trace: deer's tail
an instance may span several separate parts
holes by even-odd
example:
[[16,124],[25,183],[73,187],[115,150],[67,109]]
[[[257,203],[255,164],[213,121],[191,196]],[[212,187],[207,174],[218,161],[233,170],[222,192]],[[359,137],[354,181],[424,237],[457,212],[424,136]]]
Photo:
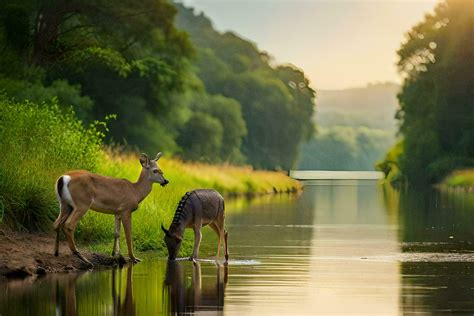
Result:
[[64,180],[62,175],[57,181],[56,184],[56,193],[59,203],[61,203],[62,197],[62,193],[64,185]]
[[57,180],[56,185],[56,193],[59,204],[62,205],[62,203],[66,203],[70,206],[73,206],[73,203],[72,198],[70,192],[68,188],[68,184],[72,178],[68,175],[63,175]]

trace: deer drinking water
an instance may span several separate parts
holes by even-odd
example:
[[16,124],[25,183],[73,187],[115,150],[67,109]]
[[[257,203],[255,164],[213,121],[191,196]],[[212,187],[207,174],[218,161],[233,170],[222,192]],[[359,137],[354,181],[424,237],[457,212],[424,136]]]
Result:
[[74,240],[74,231],[79,221],[89,209],[103,213],[115,215],[114,245],[112,255],[119,255],[120,223],[124,227],[129,257],[133,263],[140,261],[133,253],[131,230],[131,213],[137,209],[140,202],[151,192],[153,183],[158,183],[163,187],[169,183],[165,178],[157,162],[163,153],[159,152],[154,160],[150,160],[145,154],[141,154],[140,161],[142,168],[138,181],[133,183],[125,179],[121,179],[94,174],[84,170],[70,171],[60,177],[56,184],[56,191],[60,206],[60,213],[54,224],[54,228],[56,232],[56,238],[54,250],[55,256],[59,255],[59,233],[60,229],[64,230],[71,251],[83,261],[92,267],[91,263],[77,250]]
[[184,231],[187,228],[192,228],[194,232],[194,248],[193,253],[190,259],[196,261],[202,236],[201,229],[204,226],[209,225],[218,236],[218,248],[216,258],[219,257],[221,242],[224,242],[225,258],[227,262],[229,257],[227,240],[228,234],[224,227],[224,199],[217,191],[201,189],[188,192],[183,196],[179,203],[172,222],[168,231],[162,225],[161,227],[165,234],[164,240],[168,250],[169,255],[168,260],[175,260],[183,239]]

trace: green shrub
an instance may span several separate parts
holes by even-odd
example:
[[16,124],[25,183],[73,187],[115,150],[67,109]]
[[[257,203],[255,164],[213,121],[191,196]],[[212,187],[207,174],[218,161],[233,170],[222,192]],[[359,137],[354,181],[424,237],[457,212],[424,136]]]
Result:
[[375,167],[377,171],[382,171],[385,175],[386,180],[390,183],[394,184],[398,184],[404,182],[404,176],[401,172],[400,167],[400,159],[403,154],[403,150],[404,142],[403,140],[399,140],[396,144],[391,147],[383,160],[377,163]]
[[3,211],[0,223],[15,229],[30,230],[46,230],[59,212],[54,187],[56,179],[64,172],[71,169],[83,169],[94,170],[97,164],[97,160],[101,155],[101,146],[103,134],[98,128],[102,123],[97,122],[87,128],[77,119],[72,111],[62,112],[54,98],[50,103],[35,104],[28,101],[17,103],[0,96],[0,204]]
[[87,96],[81,95],[81,86],[77,84],[73,85],[64,80],[55,80],[50,85],[46,86],[39,82],[31,82],[24,80],[18,80],[7,78],[2,78],[0,75],[0,87],[8,96],[13,98],[16,100],[23,100],[27,99],[32,102],[36,103],[40,103],[45,100],[49,100],[56,98],[61,106],[72,106],[75,110],[77,117],[84,119],[90,117],[90,112],[93,106],[93,101]]

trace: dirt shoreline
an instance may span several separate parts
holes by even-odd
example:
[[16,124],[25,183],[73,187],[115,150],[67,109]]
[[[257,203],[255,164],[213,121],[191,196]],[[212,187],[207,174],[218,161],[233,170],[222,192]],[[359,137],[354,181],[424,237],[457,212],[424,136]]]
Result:
[[[43,275],[48,273],[67,272],[73,272],[89,270],[87,265],[71,253],[67,244],[65,241],[60,241],[59,256],[55,257],[53,253],[54,242],[54,238],[44,233],[33,233],[18,232],[6,230],[0,230],[0,279],[19,278],[23,278],[36,275]],[[114,258],[111,256],[80,249],[81,253],[94,264],[94,269],[118,266],[126,264],[125,259]]]

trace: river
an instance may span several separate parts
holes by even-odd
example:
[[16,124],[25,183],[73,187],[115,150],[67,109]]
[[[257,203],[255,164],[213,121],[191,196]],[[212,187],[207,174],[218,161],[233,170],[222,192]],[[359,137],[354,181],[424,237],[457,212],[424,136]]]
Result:
[[250,200],[234,200],[227,203],[226,223],[228,228],[231,259],[228,266],[213,260],[217,241],[212,231],[205,227],[201,251],[202,260],[196,266],[188,261],[169,262],[153,253],[142,254],[143,262],[132,267],[75,274],[55,274],[36,279],[17,280],[0,283],[0,315],[152,315],[175,312],[210,312],[244,315],[355,314],[394,315],[416,313],[474,313],[474,194],[458,190],[447,191],[406,189],[398,191],[369,180],[320,180],[307,182],[301,194],[268,196]]

